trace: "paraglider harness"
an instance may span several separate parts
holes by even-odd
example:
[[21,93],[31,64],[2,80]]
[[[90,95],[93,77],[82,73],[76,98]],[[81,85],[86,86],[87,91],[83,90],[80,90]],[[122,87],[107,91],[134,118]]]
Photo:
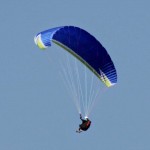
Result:
[[85,131],[90,127],[91,123],[91,122],[87,117],[86,120],[81,118],[83,117],[80,115],[80,119],[82,120],[82,124],[79,125],[79,130],[81,130]]

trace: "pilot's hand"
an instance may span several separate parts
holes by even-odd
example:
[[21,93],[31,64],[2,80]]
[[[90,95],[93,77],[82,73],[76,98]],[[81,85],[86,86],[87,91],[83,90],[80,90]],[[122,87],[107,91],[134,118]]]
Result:
[[82,114],[80,114],[80,118],[82,118]]

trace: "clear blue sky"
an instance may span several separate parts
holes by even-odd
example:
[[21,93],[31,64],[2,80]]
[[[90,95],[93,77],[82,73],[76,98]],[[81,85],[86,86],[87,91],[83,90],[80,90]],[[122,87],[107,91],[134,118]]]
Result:
[[[95,0],[91,1],[85,0],[25,0],[18,0],[8,1],[4,0],[0,2],[0,69],[0,150],[81,150],[79,149],[94,150],[150,150],[150,94],[149,90],[150,62],[150,2],[147,0],[128,0],[124,1],[116,0]],[[50,63],[46,55],[35,46],[33,39],[34,35],[43,30],[62,25],[74,25],[83,28],[95,36],[108,50],[115,64],[118,74],[118,84],[106,92],[98,103],[91,115],[92,125],[89,131],[79,135],[74,132],[80,122],[79,118],[72,101],[67,93],[55,67],[57,60]],[[50,55],[58,58],[62,57],[59,53],[60,48],[54,45],[52,48],[48,49]],[[55,50],[58,52],[56,55]]]

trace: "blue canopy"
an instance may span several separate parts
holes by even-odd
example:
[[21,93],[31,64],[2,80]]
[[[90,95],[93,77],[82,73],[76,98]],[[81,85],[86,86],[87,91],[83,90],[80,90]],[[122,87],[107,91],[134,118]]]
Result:
[[70,26],[61,26],[63,27],[58,27],[54,28],[41,32],[36,35],[34,39],[36,44],[39,48],[44,49],[50,46],[51,46],[51,41],[62,47],[73,55],[85,65],[100,79],[104,82],[107,87],[110,87],[117,83],[117,75],[115,67],[109,55],[106,50],[102,45],[96,38],[86,31],[78,27]]

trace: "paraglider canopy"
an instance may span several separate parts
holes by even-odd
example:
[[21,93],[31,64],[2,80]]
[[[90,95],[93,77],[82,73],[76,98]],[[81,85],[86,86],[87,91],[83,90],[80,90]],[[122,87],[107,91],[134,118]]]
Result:
[[116,70],[112,61],[109,55],[106,50],[97,39],[86,31],[80,28],[72,26],[61,26],[44,31],[37,34],[34,39],[35,43],[40,49],[44,49],[50,46],[51,46],[51,42],[53,42],[62,47],[74,56],[91,70],[107,87],[111,87],[117,83],[117,75]]

